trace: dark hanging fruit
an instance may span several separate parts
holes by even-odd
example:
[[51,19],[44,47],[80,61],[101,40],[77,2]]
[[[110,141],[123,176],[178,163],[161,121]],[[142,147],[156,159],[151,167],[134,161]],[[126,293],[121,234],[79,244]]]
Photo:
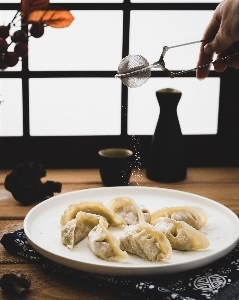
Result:
[[0,28],[0,37],[6,39],[9,35],[9,26],[7,26],[1,25]]
[[18,60],[18,56],[16,52],[6,52],[4,59],[4,61],[7,66],[11,67],[15,66],[18,62],[19,58]]
[[6,40],[5,39],[0,37],[0,53],[6,53],[8,48],[8,44]]
[[25,31],[23,30],[18,30],[14,32],[11,37],[12,41],[16,43],[18,42],[22,42],[26,43],[28,41],[28,37]]
[[20,57],[24,57],[28,55],[28,45],[25,43],[21,42],[17,42],[14,48],[14,50],[17,54]]
[[33,23],[30,29],[30,32],[31,36],[35,37],[36,38],[40,38],[44,33],[44,27],[43,23]]

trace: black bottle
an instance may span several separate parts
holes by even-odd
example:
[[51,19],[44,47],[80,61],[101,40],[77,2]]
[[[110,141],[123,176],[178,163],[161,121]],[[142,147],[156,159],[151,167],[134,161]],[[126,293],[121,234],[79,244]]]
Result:
[[152,140],[147,164],[146,175],[149,179],[160,182],[175,182],[183,180],[186,178],[187,171],[183,137],[180,126],[177,113],[177,107],[182,94],[180,91],[173,89],[168,88],[156,91],[156,95],[160,108],[160,113],[157,125]]

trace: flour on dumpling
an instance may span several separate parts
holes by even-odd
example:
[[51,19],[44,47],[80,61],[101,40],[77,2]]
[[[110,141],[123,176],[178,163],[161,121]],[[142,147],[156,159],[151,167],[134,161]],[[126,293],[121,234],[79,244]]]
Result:
[[89,246],[92,252],[97,256],[104,260],[111,261],[118,261],[124,259],[128,257],[128,254],[124,251],[121,250],[119,246],[119,242],[105,227],[102,223],[100,223],[92,229],[89,233],[88,236]]
[[99,215],[97,215],[80,211],[81,212],[78,212],[75,218],[67,222],[61,229],[61,242],[71,250],[73,249],[73,247],[86,237],[92,228],[94,228],[99,222],[103,223],[105,227],[108,227],[108,223],[105,218]]
[[188,224],[183,221],[176,221],[172,219],[168,218],[160,217],[153,222],[156,228],[158,228],[168,239],[171,244],[172,248],[178,250],[188,250],[186,251],[194,250],[205,249],[209,247],[210,243],[204,234],[194,228]]
[[169,241],[163,233],[154,226],[145,222],[135,225],[127,226],[124,231],[124,234],[120,238],[120,247],[121,249],[144,258],[155,262],[159,261],[163,259],[170,259],[172,254],[172,248]]
[[128,225],[133,225],[144,222],[150,222],[150,212],[143,206],[139,206],[132,198],[128,197],[119,197],[112,199],[106,206],[120,216],[127,224]]
[[205,225],[207,221],[208,217],[208,216],[207,212],[203,209],[199,207],[191,206],[180,206],[176,207],[166,207],[159,209],[151,214],[151,223],[152,223],[157,219],[161,217],[167,217],[177,221],[183,221],[190,225],[196,229],[199,229]]

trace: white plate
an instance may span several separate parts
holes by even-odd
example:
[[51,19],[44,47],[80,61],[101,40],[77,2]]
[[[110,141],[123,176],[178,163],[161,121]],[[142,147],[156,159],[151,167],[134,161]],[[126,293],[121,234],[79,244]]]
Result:
[[[144,275],[167,274],[188,270],[203,266],[216,260],[222,257],[231,251],[236,245],[239,239],[239,222],[237,216],[230,210],[224,206],[210,199],[197,195],[170,189],[166,189],[146,187],[119,187],[99,188],[82,190],[58,195],[47,200],[35,206],[27,215],[24,221],[24,230],[30,244],[41,254],[49,259],[63,265],[80,270],[95,273],[109,275]],[[152,212],[160,208],[167,206],[171,206],[192,205],[202,207],[208,212],[209,216],[206,226],[201,230],[207,237],[211,244],[208,249],[197,251],[177,251],[173,250],[172,258],[168,261],[152,262],[130,254],[128,259],[117,262],[109,262],[96,257],[91,251],[88,245],[88,238],[86,238],[74,247],[72,251],[61,243],[61,232],[60,219],[65,209],[72,203],[77,203],[83,200],[100,200],[104,203],[108,203],[111,199],[120,196],[128,196],[133,198],[137,203],[142,204]],[[118,237],[122,233],[122,229],[109,227],[113,234]]]

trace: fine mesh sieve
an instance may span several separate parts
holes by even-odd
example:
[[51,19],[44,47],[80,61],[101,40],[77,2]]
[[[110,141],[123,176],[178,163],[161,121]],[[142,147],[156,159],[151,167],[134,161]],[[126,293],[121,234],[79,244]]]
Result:
[[[165,66],[164,57],[166,53],[169,49],[184,46],[201,42],[207,42],[212,40],[208,39],[178,45],[169,47],[164,45],[162,53],[159,60],[153,64],[149,64],[149,63],[143,56],[139,55],[129,55],[122,59],[118,67],[118,72],[115,76],[116,78],[120,78],[124,85],[130,88],[136,88],[141,86],[147,82],[151,75],[151,69],[155,67],[159,67],[168,74],[170,78],[173,78],[198,69],[208,67],[216,62],[220,61],[225,60],[231,57],[239,54],[238,51],[224,57],[219,58],[216,60],[206,64],[197,67],[192,69],[175,72],[169,71]],[[233,47],[231,48],[236,51]]]
[[140,86],[147,82],[147,81],[151,75],[151,67],[148,62],[143,56],[139,55],[129,55],[122,59],[122,60],[119,65],[118,70],[118,75],[115,77],[119,77],[125,85],[131,88],[139,87]]

